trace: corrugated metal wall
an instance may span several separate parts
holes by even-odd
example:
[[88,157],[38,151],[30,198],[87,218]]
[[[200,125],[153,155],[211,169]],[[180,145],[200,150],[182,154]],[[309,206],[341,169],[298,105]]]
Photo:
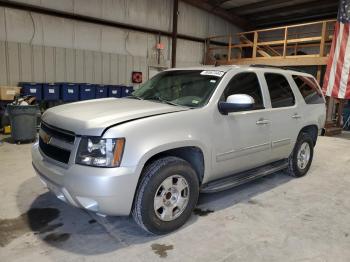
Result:
[[147,58],[145,57],[102,52],[87,50],[32,45],[24,43],[10,42],[1,41],[0,44],[0,84],[4,85],[8,84],[15,85],[19,82],[81,82],[111,84],[122,83],[128,84],[130,81],[131,71],[142,71],[145,75],[147,72]]
[[[155,46],[157,39],[156,35],[142,33],[86,23],[17,10],[5,8],[0,8],[0,85],[15,85],[21,81],[50,82],[80,82],[124,84],[130,84],[131,71],[142,71],[147,79],[148,67],[154,65],[156,54]],[[64,11],[71,12],[137,25],[171,31],[172,0],[29,0],[25,2]],[[239,29],[223,20],[196,8],[180,2],[179,9],[179,33],[203,37],[210,35],[236,33]],[[178,39],[177,66],[188,66],[197,65],[202,62],[204,50],[204,44]],[[167,37],[162,37],[165,48],[162,54],[162,65],[170,66],[171,40]]]

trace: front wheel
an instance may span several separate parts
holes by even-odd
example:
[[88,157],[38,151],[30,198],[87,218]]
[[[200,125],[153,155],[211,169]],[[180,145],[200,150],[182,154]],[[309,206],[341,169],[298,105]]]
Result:
[[313,159],[314,143],[310,135],[306,133],[300,133],[299,135],[293,151],[289,157],[288,170],[287,169],[288,174],[294,177],[301,177],[307,174],[308,171],[311,165]]
[[188,162],[182,159],[175,157],[165,157],[155,161],[145,168],[142,179],[138,188],[135,199],[132,214],[137,224],[147,231],[154,234],[165,234],[175,230],[182,226],[189,218],[197,202],[199,193],[199,181],[196,173]]

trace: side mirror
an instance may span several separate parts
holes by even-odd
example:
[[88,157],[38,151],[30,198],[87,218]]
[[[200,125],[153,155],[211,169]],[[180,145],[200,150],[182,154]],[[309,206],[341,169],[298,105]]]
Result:
[[245,94],[234,94],[236,95],[232,95],[227,98],[226,102],[221,101],[218,105],[219,110],[222,114],[226,115],[231,112],[233,112],[249,110],[253,109],[254,103],[255,103],[254,99],[250,96]]

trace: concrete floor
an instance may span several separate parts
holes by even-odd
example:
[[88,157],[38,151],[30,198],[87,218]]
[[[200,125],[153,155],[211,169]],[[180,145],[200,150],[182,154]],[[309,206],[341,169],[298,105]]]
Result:
[[131,218],[113,217],[102,218],[67,205],[59,201],[42,186],[31,167],[30,150],[31,144],[15,145],[4,142],[0,146],[0,261],[191,261],[350,261],[350,133],[337,137],[320,137],[317,145],[313,164],[308,176],[298,179],[292,179],[282,173],[275,174],[246,185],[228,191],[210,195],[201,195],[198,208],[189,221],[183,228],[169,235],[160,237],[151,237],[143,233],[134,223]]

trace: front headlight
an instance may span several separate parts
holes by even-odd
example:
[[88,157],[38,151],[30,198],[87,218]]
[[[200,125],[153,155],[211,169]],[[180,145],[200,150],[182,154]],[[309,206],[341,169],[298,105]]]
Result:
[[125,138],[112,139],[108,138],[104,139],[97,137],[83,137],[80,142],[76,158],[76,163],[79,164],[92,166],[103,167],[117,167],[120,165],[124,148],[125,142]]

